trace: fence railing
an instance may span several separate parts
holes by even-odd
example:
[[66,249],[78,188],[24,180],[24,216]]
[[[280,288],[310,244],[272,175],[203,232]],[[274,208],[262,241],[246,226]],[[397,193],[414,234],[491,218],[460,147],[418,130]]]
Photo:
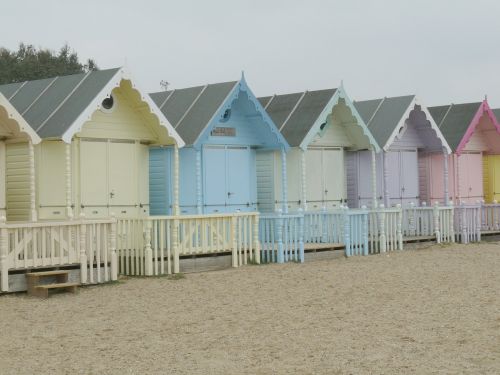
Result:
[[496,201],[492,202],[494,203],[488,204],[482,202],[481,207],[481,217],[482,221],[481,226],[482,232],[500,232],[500,204]]
[[370,210],[369,215],[368,231],[369,239],[369,254],[382,253],[387,251],[402,250],[403,248],[402,221],[402,209],[399,204],[395,207],[387,208],[380,204],[380,207]]
[[221,253],[232,253],[232,267],[237,267],[250,261],[260,263],[259,239],[258,237],[259,217],[258,213],[234,213],[230,214],[171,216],[154,216],[138,219],[120,219],[118,223],[117,236],[117,248],[119,263],[119,272],[126,275],[157,275],[178,273],[180,256],[193,255],[201,255]]
[[304,262],[304,214],[300,212],[296,214],[284,214],[277,212],[278,213],[261,215],[260,220],[259,233],[259,237],[261,249],[261,262],[265,263],[269,263],[273,262],[282,263],[290,261],[299,262]]
[[80,275],[81,283],[99,283],[117,279],[116,238],[116,219],[104,220],[70,220],[63,222],[49,222],[5,223],[5,218],[0,218],[0,256],[1,290],[5,292],[9,290],[8,279],[9,270],[27,269],[39,267],[52,267],[64,265],[80,264]]
[[481,203],[476,204],[462,204],[455,206],[454,225],[456,240],[462,243],[477,242],[481,241],[481,231],[483,223],[483,219],[481,213]]
[[427,206],[424,201],[421,206],[416,206],[411,202],[409,206],[403,207],[403,219],[402,223],[403,239],[408,240],[414,240],[425,239],[434,237],[437,243],[446,242],[454,242],[453,213],[453,206],[440,206],[437,204],[433,206]]

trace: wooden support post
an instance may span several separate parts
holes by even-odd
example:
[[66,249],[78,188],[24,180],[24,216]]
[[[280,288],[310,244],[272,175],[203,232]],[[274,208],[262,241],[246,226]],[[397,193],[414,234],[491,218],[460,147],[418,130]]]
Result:
[[306,160],[306,150],[301,150],[301,174],[302,196],[302,206],[305,212],[308,208],[307,203],[307,181]]
[[450,200],[449,205],[451,208],[449,219],[449,224],[448,222],[450,234],[452,244],[453,243],[455,243],[455,217],[454,206],[453,201]]
[[153,276],[153,254],[151,244],[151,238],[152,222],[150,219],[146,219],[143,223],[144,227],[143,228],[145,245],[144,254],[144,270],[146,276]]
[[466,212],[466,208],[463,202],[461,202],[460,207],[460,215],[461,221],[460,219],[461,237],[461,243],[468,243],[467,237],[467,233],[466,218],[467,220]]
[[444,204],[446,207],[449,203],[449,182],[448,161],[448,156],[446,148],[443,147],[443,151],[444,169]]
[[302,263],[304,262],[304,214],[303,210],[299,207],[299,216],[300,214],[299,221],[299,240],[298,238],[299,244],[299,262]]
[[372,146],[371,151],[371,171],[372,177],[371,175],[372,189],[372,208],[375,209],[378,207],[377,190],[377,180],[376,159],[376,154],[374,149]]
[[71,144],[65,143],[65,171],[66,193],[66,216],[69,220],[73,219],[72,196],[72,189],[71,158]]
[[385,216],[386,214],[384,209],[386,205],[382,204],[380,206],[380,211],[378,212],[379,230],[379,245],[380,253],[385,253],[387,249],[386,237],[385,230]]
[[86,250],[87,244],[86,237],[87,237],[86,233],[86,229],[85,216],[83,212],[80,215],[80,266],[81,282],[82,284],[87,283],[87,259]]
[[197,149],[196,152],[196,194],[197,210],[197,214],[201,215],[203,213],[203,209],[202,204],[203,204],[202,189],[202,182],[201,153],[201,149]]
[[276,224],[276,234],[278,247],[277,250],[277,263],[284,263],[284,254],[283,233],[283,224],[284,224],[281,210],[278,210],[278,217],[275,222]]
[[253,235],[254,253],[254,257],[253,261],[257,264],[260,264],[261,260],[260,248],[259,235],[259,216],[257,213],[253,218]]
[[283,200],[282,209],[284,214],[288,214],[288,193],[287,172],[287,166],[286,153],[284,148],[282,148],[281,151],[282,176],[282,202]]
[[396,206],[398,210],[397,215],[397,222],[396,226],[397,232],[397,238],[398,250],[403,250],[403,245],[402,226],[402,208],[401,204],[397,204],[397,206]]
[[8,255],[8,232],[5,226],[6,222],[6,219],[3,215],[0,219],[0,258],[1,288],[1,292],[9,292],[9,284],[8,279],[9,281],[8,272],[9,268]]
[[383,151],[383,169],[384,189],[384,204],[385,208],[390,206],[389,201],[390,201],[389,196],[389,192],[388,171],[388,159],[387,161],[388,156],[386,151]]
[[29,181],[30,191],[30,219],[33,223],[37,221],[36,200],[36,195],[35,188],[36,190],[35,179],[35,167],[34,148],[33,144],[30,139],[28,144],[29,152],[29,173],[30,177]]
[[172,212],[174,216],[178,216],[180,214],[179,203],[179,149],[177,144],[175,144],[174,147],[174,162],[173,195],[173,212]]
[[349,213],[347,208],[344,207],[342,208],[343,212],[344,236],[345,254],[348,257],[352,256],[351,237],[351,229]]
[[236,268],[237,267],[239,266],[238,253],[238,243],[236,234],[237,230],[237,217],[233,215],[231,218],[230,239],[231,246],[232,248],[232,267]]
[[179,218],[178,220],[176,216],[173,221],[173,225],[171,227],[172,250],[173,262],[173,273],[179,273],[180,271],[179,258]]
[[440,223],[439,214],[439,203],[437,202],[435,202],[435,204],[433,208],[433,215],[434,229],[434,233],[436,237],[436,241],[438,244],[442,242],[441,239]]
[[113,214],[112,218],[112,222],[110,226],[110,254],[111,270],[110,268],[111,276],[111,281],[115,281],[118,280],[118,263],[116,251],[117,235],[117,220]]
[[410,236],[415,236],[416,234],[415,215],[415,206],[414,202],[410,202],[410,206],[408,211],[408,222],[409,228],[408,228]]

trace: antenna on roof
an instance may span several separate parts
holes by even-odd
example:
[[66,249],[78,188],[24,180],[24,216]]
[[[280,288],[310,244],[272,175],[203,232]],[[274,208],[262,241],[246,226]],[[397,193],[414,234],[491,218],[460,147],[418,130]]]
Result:
[[169,90],[168,89],[168,87],[170,84],[171,83],[165,80],[161,80],[160,83],[160,87],[165,91]]

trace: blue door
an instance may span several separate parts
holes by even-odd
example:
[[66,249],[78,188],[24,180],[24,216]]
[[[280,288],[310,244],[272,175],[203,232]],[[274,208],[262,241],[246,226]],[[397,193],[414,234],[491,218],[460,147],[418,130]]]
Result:
[[251,150],[246,147],[229,147],[226,149],[227,171],[227,212],[233,212],[238,210],[243,211],[252,211],[254,210],[251,192],[251,177],[250,175],[252,170],[251,159]]
[[219,213],[226,212],[226,199],[227,195],[226,176],[226,150],[224,146],[208,146],[203,148],[204,191],[204,213]]

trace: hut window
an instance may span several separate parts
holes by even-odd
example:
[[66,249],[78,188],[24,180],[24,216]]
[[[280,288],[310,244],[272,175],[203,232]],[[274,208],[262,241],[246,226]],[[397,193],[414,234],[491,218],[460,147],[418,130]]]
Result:
[[320,125],[320,130],[323,131],[326,126],[327,123],[325,122]]
[[110,113],[114,110],[116,101],[113,95],[109,95],[111,96],[107,97],[102,101],[101,106],[101,110],[106,113]]
[[229,119],[231,115],[231,109],[226,109],[222,117],[221,122],[227,122]]

